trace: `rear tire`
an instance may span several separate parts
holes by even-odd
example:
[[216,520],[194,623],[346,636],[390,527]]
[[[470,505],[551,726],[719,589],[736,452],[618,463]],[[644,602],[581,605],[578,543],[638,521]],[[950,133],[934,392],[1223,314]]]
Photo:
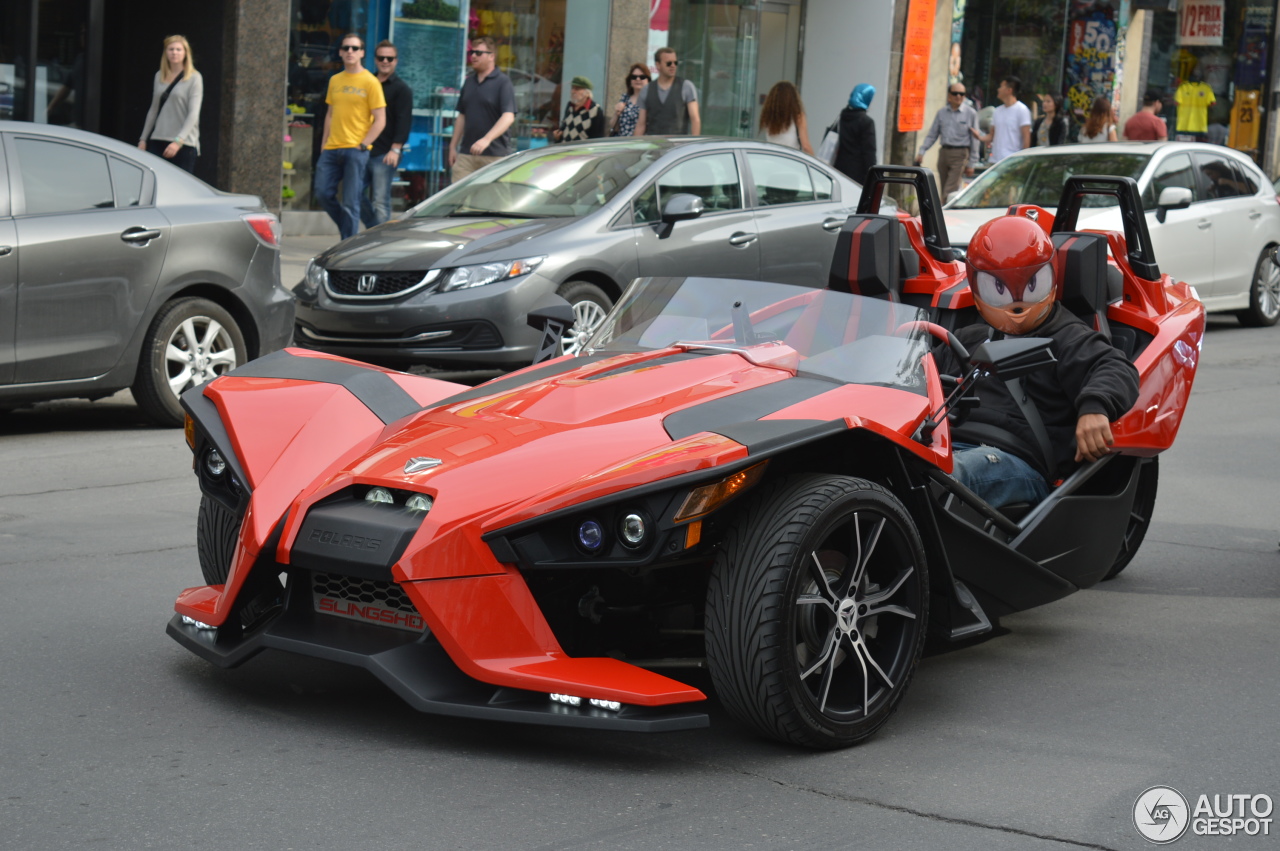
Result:
[[226,310],[211,301],[200,298],[183,298],[167,303],[156,315],[145,338],[132,391],[135,400],[145,415],[159,425],[175,427],[183,424],[184,414],[179,401],[181,393],[228,372],[246,361],[247,353],[243,336],[235,320]]
[[1272,261],[1271,256],[1276,247],[1272,246],[1264,250],[1258,260],[1250,287],[1250,304],[1249,308],[1236,314],[1239,322],[1246,327],[1265,327],[1274,325],[1280,317],[1280,268]]
[[218,501],[206,495],[202,495],[197,518],[197,548],[201,571],[207,585],[221,585],[225,583],[239,538],[240,524],[235,515]]
[[1158,489],[1158,458],[1153,458],[1143,465],[1139,473],[1139,480],[1129,520],[1119,554],[1110,569],[1101,581],[1106,581],[1112,579],[1125,569],[1135,556],[1144,539],[1152,517]]
[[570,281],[560,287],[557,293],[568,302],[573,309],[576,324],[562,338],[563,353],[567,355],[577,355],[582,351],[586,342],[600,325],[612,307],[612,301],[600,287],[584,281]]
[[825,749],[844,748],[869,738],[890,718],[905,693],[923,650],[929,602],[928,573],[921,539],[905,508],[892,494],[870,481],[840,476],[809,475],[788,478],[755,495],[726,534],[712,564],[706,608],[706,655],[715,690],[729,712],[767,736],[796,745]]

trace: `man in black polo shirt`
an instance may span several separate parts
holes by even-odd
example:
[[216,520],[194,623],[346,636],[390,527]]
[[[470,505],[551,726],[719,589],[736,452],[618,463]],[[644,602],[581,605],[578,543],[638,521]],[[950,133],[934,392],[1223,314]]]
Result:
[[513,84],[508,77],[496,69],[494,41],[486,36],[474,39],[468,54],[474,72],[465,79],[459,99],[449,154],[453,182],[490,163],[513,152],[508,130],[514,121],[516,108]]
[[386,106],[386,127],[373,143],[366,169],[365,181],[369,188],[369,195],[361,199],[361,220],[368,229],[389,220],[391,211],[391,190],[409,134],[412,121],[412,93],[409,85],[395,73],[398,63],[398,52],[392,41],[384,40],[375,47],[375,60],[378,78],[382,85]]
[[700,135],[701,121],[696,89],[692,82],[676,75],[678,61],[675,50],[669,47],[663,47],[656,51],[655,58],[659,74],[658,78],[647,85],[639,96],[639,110],[635,135]]

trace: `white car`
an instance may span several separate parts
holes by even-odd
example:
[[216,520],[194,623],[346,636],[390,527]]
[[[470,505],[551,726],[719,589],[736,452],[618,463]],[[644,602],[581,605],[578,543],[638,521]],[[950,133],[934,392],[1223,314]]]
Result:
[[[944,217],[952,244],[963,249],[979,225],[1002,214],[1011,204],[1034,204],[1054,211],[1066,178],[1075,175],[1100,174],[1130,176],[1138,182],[1156,258],[1161,270],[1192,284],[1209,312],[1234,312],[1245,325],[1274,325],[1280,316],[1280,268],[1271,258],[1280,241],[1280,201],[1271,182],[1249,158],[1229,148],[1207,144],[1174,142],[1121,142],[1031,148],[1011,156],[992,167],[944,205]],[[1089,198],[1078,219],[1079,229],[1123,231],[1119,207],[1102,198]]]

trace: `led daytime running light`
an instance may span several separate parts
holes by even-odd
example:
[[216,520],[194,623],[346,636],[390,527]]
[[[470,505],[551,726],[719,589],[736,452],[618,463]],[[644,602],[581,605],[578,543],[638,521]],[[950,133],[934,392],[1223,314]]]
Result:
[[690,493],[674,516],[674,522],[681,522],[703,516],[715,510],[728,500],[757,483],[761,477],[768,462],[764,461],[746,469],[735,473],[718,482],[697,488]]

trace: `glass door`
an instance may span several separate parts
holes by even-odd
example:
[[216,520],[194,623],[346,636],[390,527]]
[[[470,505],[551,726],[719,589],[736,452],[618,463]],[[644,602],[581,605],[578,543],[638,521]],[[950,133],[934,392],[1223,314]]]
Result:
[[692,81],[697,87],[703,135],[753,136],[756,110],[756,84],[761,18],[759,7],[742,7],[737,0],[671,0],[670,46],[676,49],[680,63],[678,75]]

